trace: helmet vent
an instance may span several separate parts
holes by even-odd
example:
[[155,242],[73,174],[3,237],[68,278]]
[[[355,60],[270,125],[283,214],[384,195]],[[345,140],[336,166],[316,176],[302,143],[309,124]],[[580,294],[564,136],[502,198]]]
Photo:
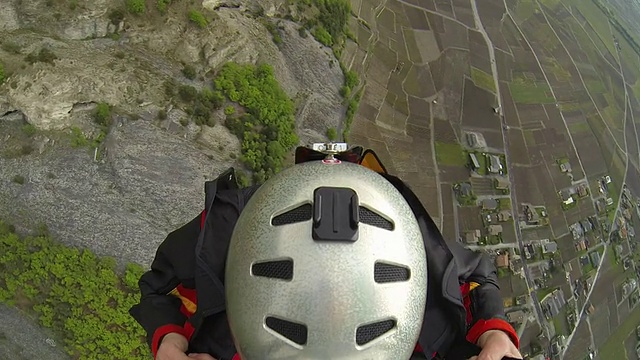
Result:
[[391,319],[361,326],[357,328],[356,335],[356,343],[361,346],[370,342],[386,333],[392,329],[396,326],[396,321]]
[[408,268],[401,266],[386,263],[376,262],[374,266],[374,279],[376,283],[381,283],[400,282],[409,280],[410,276],[410,271]]
[[263,277],[274,278],[286,280],[291,280],[293,277],[293,260],[279,260],[275,261],[262,262],[253,264],[251,270],[253,275]]
[[302,345],[306,344],[307,340],[307,327],[304,325],[273,317],[266,317],[265,322],[267,327],[271,329],[281,335],[297,344]]
[[359,210],[359,221],[362,223],[391,231],[394,230],[394,224],[390,221],[378,214],[360,205]]
[[303,204],[303,205],[276,216],[273,218],[271,222],[273,226],[280,226],[310,220],[312,217],[312,208],[311,204]]

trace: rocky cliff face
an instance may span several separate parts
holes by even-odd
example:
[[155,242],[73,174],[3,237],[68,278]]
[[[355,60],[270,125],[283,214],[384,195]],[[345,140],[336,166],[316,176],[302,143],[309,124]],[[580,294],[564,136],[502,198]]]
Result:
[[[188,116],[182,110],[172,108],[162,86],[167,79],[197,87],[203,86],[215,69],[227,61],[270,63],[284,90],[299,104],[298,128],[302,142],[323,140],[327,126],[337,126],[344,112],[338,92],[343,80],[340,68],[332,65],[333,54],[310,37],[304,38],[298,34],[298,25],[284,20],[280,23],[283,42],[278,48],[263,24],[252,16],[257,3],[249,1],[203,1],[204,12],[211,22],[206,29],[200,29],[189,23],[186,14],[190,5],[185,2],[172,3],[166,16],[148,9],[149,16],[127,16],[121,21],[113,16],[114,2],[104,0],[81,2],[72,9],[67,2],[36,0],[32,1],[3,1],[0,5],[0,58],[9,76],[0,88],[0,215],[24,231],[44,223],[56,237],[69,244],[92,248],[100,254],[115,256],[121,260],[149,264],[159,243],[169,231],[189,220],[199,212],[203,201],[203,182],[230,166],[236,166],[240,150],[238,140],[219,124],[212,128],[181,124],[180,120]],[[97,153],[83,147],[71,148],[69,129],[76,126],[90,138],[98,133],[89,115],[97,102],[107,102],[117,109],[118,116]],[[25,56],[36,53],[45,48],[57,57],[51,62],[26,63]],[[192,64],[198,72],[195,80],[188,80],[180,73],[184,64]],[[266,15],[279,12],[284,2],[262,2]],[[25,135],[23,127],[28,123],[38,129],[35,135]],[[156,120],[159,110],[169,111],[167,120]],[[216,117],[221,121],[225,116],[217,112]]]

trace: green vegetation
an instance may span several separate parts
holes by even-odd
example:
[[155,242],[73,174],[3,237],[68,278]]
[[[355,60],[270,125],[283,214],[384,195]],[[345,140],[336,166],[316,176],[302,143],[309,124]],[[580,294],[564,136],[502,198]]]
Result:
[[331,141],[333,141],[337,140],[337,130],[333,127],[327,129],[326,134],[327,138]]
[[516,12],[515,13],[516,21],[520,19],[519,23],[523,22],[527,19],[534,14],[535,5],[532,0],[520,0],[517,4]]
[[471,73],[472,79],[475,85],[495,93],[496,89],[494,80],[493,76],[475,67],[471,67]]
[[436,141],[435,144],[436,159],[438,164],[442,165],[453,166],[459,166],[463,167],[467,165],[468,161],[462,148],[459,143],[445,143]]
[[[480,175],[486,175],[487,173],[487,158],[485,154],[478,152],[473,152],[473,153],[478,161],[479,165],[479,168],[475,171]],[[469,162],[470,166],[472,165],[472,161],[470,157],[468,159],[468,164]]]
[[627,31],[620,23],[611,10],[604,5],[600,0],[591,0],[607,17],[610,23],[621,35],[624,39],[640,57],[640,45],[636,41]]
[[[556,59],[557,58],[546,58],[545,61],[546,64],[554,75],[559,81],[571,81],[571,75],[569,71],[562,67]],[[555,35],[551,34],[555,40],[556,39]]]
[[187,78],[191,80],[195,79],[196,75],[197,75],[195,67],[189,64],[185,64],[182,70],[183,75]]
[[236,172],[236,176],[237,182],[240,188],[244,188],[250,186],[250,180],[246,173],[245,172],[241,170],[237,170]]
[[562,322],[564,322],[564,312],[562,312],[557,316],[552,319],[556,334],[563,334],[564,332],[564,327],[562,326]]
[[225,115],[229,116],[234,114],[235,112],[235,107],[231,105],[230,105],[226,107],[225,106],[224,113]]
[[551,96],[551,91],[547,83],[543,81],[534,81],[521,77],[515,77],[511,83],[509,83],[510,92],[515,102],[526,104],[539,104],[554,103],[555,99]]
[[[322,30],[312,32],[317,39],[318,35],[325,37],[323,40],[327,40],[326,35],[329,34],[328,41],[333,44],[341,43],[345,35],[345,31],[348,20],[351,14],[351,8],[349,0],[314,0],[315,3],[319,10],[317,21],[320,25],[317,27]],[[317,40],[326,45],[321,39]]]
[[331,47],[333,44],[333,39],[328,31],[321,26],[318,26],[318,27],[314,29],[312,33],[314,37],[315,37],[317,41],[326,46]]
[[54,61],[59,58],[50,50],[46,48],[42,48],[36,53],[35,51],[26,56],[25,59],[28,63],[33,64],[37,62],[42,62],[50,64],[54,64]]
[[594,78],[588,78],[584,81],[590,93],[596,94],[605,93],[607,92],[607,89],[605,85],[600,79]]
[[109,13],[109,17],[110,21],[113,25],[118,25],[124,20],[125,14],[123,10],[121,9],[114,9]]
[[540,289],[536,290],[536,294],[538,298],[539,301],[542,301],[542,299],[557,289],[556,287],[550,287],[552,288],[548,288]]
[[589,126],[588,122],[583,122],[581,123],[572,123],[568,125],[569,129],[573,134],[581,132],[587,132],[591,130],[590,126]]
[[225,63],[214,80],[216,89],[220,90],[232,101],[237,103],[245,108],[246,112],[242,117],[235,117],[226,119],[226,125],[242,142],[242,160],[254,173],[254,180],[259,184],[281,170],[286,153],[292,149],[298,142],[298,138],[295,133],[294,107],[293,102],[281,88],[274,76],[272,66],[265,64],[257,66],[248,64],[244,65],[233,63]]
[[359,82],[358,75],[355,71],[350,70],[346,70],[345,66],[342,66],[344,77],[344,83],[340,91],[341,96],[348,99],[350,95],[353,88],[357,86]]
[[[586,265],[582,266],[581,270],[583,275],[586,275],[593,271],[594,269],[593,265],[592,266],[591,262],[590,262]],[[590,261],[590,259],[588,260]]]
[[607,341],[600,347],[599,352],[600,358],[605,359],[627,359],[626,355],[624,341],[630,336],[634,336],[635,329],[640,323],[640,305],[630,312],[630,313],[619,326],[614,329],[609,336]]
[[359,106],[359,102],[360,102],[364,87],[362,87],[355,96],[349,102],[346,113],[345,121],[343,125],[343,131],[342,133],[343,137],[343,141],[348,141],[348,137],[350,133],[351,126],[356,112]]
[[[13,175],[12,181],[15,183],[22,185],[25,183],[25,179],[24,176],[20,175],[15,175],[14,177]],[[1,287],[0,290],[1,292]]]
[[47,234],[46,226],[37,237],[20,238],[10,226],[0,221],[0,301],[20,309],[36,317],[41,325],[50,328],[63,339],[64,348],[74,359],[148,359],[150,354],[146,344],[144,331],[128,313],[128,309],[138,302],[137,282],[143,271],[138,265],[128,265],[123,275],[116,271],[116,261],[112,258],[101,258],[88,251],[67,247],[53,241]]
[[34,135],[35,134],[37,129],[36,128],[34,125],[28,123],[22,126],[22,130],[24,134],[30,137]]
[[87,138],[79,127],[71,127],[70,142],[71,146],[75,148],[87,146],[91,148],[97,148],[104,139],[106,137],[106,133],[104,131],[100,131],[98,135],[94,138]]
[[206,28],[208,24],[208,21],[205,17],[200,11],[193,9],[188,12],[188,16],[189,20],[200,28]]
[[98,124],[105,127],[109,127],[111,124],[111,109],[110,105],[104,102],[100,102],[97,106],[94,112],[94,119],[96,122]]
[[18,55],[19,54],[21,54],[22,48],[22,46],[16,43],[9,41],[7,41],[2,44],[2,49],[7,52]]
[[497,268],[497,274],[499,278],[501,278],[506,277],[510,275],[510,272],[508,268],[504,268],[500,267],[502,268]]
[[511,203],[509,198],[501,198],[496,200],[498,200],[498,208],[501,210],[507,210],[511,209]]
[[[468,195],[464,195],[461,191],[461,189],[462,183],[458,184],[455,184],[453,188],[455,192],[458,203],[462,206],[476,206],[477,196],[473,193],[472,188]],[[472,186],[468,183],[465,183],[469,186]]]
[[126,3],[127,9],[130,13],[135,14],[141,14],[145,12],[145,0],[126,0]]
[[158,10],[160,13],[165,14],[167,10],[168,5],[170,4],[171,0],[157,0],[156,6]]
[[2,63],[0,63],[0,84],[2,84],[4,82],[5,78],[4,68]]
[[263,17],[260,21],[266,28],[271,35],[272,36],[272,40],[275,44],[279,46],[283,41],[280,33],[281,25],[279,21],[277,25],[272,21],[272,20],[264,18]]
[[497,235],[487,235],[487,244],[490,245],[497,245],[501,243],[501,237]]

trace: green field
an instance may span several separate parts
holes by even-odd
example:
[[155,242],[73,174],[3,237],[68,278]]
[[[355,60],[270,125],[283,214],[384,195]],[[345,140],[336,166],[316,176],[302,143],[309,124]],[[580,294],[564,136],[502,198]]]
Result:
[[498,198],[499,209],[502,210],[506,210],[511,209],[511,204],[510,199],[506,198],[500,198],[499,200]]
[[527,19],[534,14],[534,10],[536,9],[536,6],[532,0],[519,0],[515,13],[515,20],[520,24],[524,22]]
[[640,307],[637,307],[626,317],[625,321],[618,326],[613,333],[611,333],[607,341],[599,350],[600,359],[627,359],[624,344],[625,339],[635,331],[636,326],[640,325]]
[[435,143],[436,159],[439,165],[456,166],[460,166],[465,167],[468,163],[468,159],[460,144],[454,143],[456,144],[449,143],[437,142]]
[[589,24],[597,34],[602,42],[603,42],[611,54],[616,54],[615,47],[612,40],[608,17],[590,0],[565,0],[566,3],[571,5],[578,9],[582,15],[586,18]]
[[553,318],[553,323],[556,333],[556,334],[560,334],[564,333],[564,327],[562,326],[562,322],[565,320],[561,317],[565,314],[562,312],[557,316]]
[[[564,68],[563,68],[555,58],[551,57],[552,58],[545,58],[544,62],[546,66],[548,66],[551,71],[554,75],[559,81],[567,81],[571,80],[571,74]],[[553,33],[553,39],[557,39]]]
[[475,85],[495,93],[496,89],[494,80],[493,76],[477,68],[471,66],[471,73],[472,79]]
[[586,79],[585,82],[590,93],[594,94],[598,94],[607,92],[607,89],[604,83],[599,79]]
[[541,301],[546,296],[556,290],[556,287],[552,287],[550,288],[540,289],[536,291],[536,295],[537,295],[539,301]]
[[509,88],[514,101],[517,103],[530,104],[542,104],[553,103],[556,101],[552,96],[551,91],[547,83],[543,81],[535,82],[521,77],[517,77],[509,84]]
[[591,130],[589,125],[587,122],[583,122],[581,123],[573,123],[568,125],[569,129],[572,133],[587,132]]

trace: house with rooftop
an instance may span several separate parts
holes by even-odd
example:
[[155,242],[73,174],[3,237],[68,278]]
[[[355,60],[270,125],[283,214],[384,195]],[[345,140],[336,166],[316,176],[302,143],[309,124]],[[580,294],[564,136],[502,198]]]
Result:
[[517,311],[510,312],[506,314],[506,315],[508,319],[509,323],[516,324],[520,324],[524,321],[526,314],[521,310],[515,310]]
[[496,199],[490,198],[488,199],[486,199],[482,200],[482,206],[483,210],[494,210],[498,207],[498,203]]
[[598,266],[600,262],[600,253],[597,251],[593,251],[590,255],[591,262],[594,267],[598,267]]
[[469,153],[469,156],[471,161],[471,165],[473,170],[477,170],[480,168],[480,164],[475,153]]
[[508,210],[503,210],[498,213],[497,218],[498,221],[503,222],[507,221],[511,219],[511,212]]
[[519,255],[512,255],[509,261],[509,268],[513,274],[516,274],[523,278],[525,277],[524,270],[524,266]]
[[464,197],[470,197],[472,194],[472,188],[471,184],[465,182],[457,185],[456,188],[457,191],[459,196]]
[[499,268],[508,268],[509,266],[509,253],[505,251],[496,257],[496,267]]
[[481,231],[477,229],[466,233],[465,236],[465,242],[468,244],[477,244],[479,240],[481,237]]
[[488,228],[489,234],[492,235],[496,236],[502,233],[503,229],[502,225],[489,225]]
[[572,196],[571,197],[572,193],[569,189],[564,189],[559,192],[560,197],[562,201],[565,205],[569,205],[573,203],[574,201],[573,197]]
[[499,157],[496,155],[490,154],[492,155],[489,155],[490,164],[489,171],[492,173],[501,173],[503,169],[503,166],[501,162]]
[[539,214],[531,204],[523,204],[523,210],[526,220],[527,224],[539,224],[540,220]]
[[494,179],[494,181],[496,189],[503,190],[509,189],[510,183],[507,177],[499,176]]
[[554,241],[547,241],[542,244],[542,252],[545,253],[554,253],[557,251],[558,247],[556,242]]
[[471,148],[474,148],[478,146],[478,144],[477,135],[474,133],[466,133],[466,138],[468,143]]
[[577,186],[576,191],[579,197],[585,197],[589,195],[588,188],[587,184],[583,183]]
[[572,171],[570,163],[568,161],[564,161],[559,164],[561,172],[570,172]]

